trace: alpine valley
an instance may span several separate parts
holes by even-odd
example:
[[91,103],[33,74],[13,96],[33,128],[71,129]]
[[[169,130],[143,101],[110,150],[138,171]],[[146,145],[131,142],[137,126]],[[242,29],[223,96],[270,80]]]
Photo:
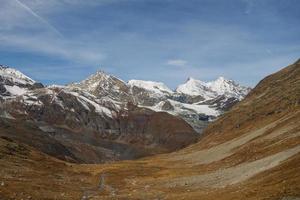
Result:
[[[229,105],[239,100],[247,93],[246,89],[222,78],[214,82],[205,83],[190,78],[186,83],[178,87],[176,91],[172,91],[161,83],[138,81],[130,81],[126,83],[112,76],[100,72],[80,83],[63,86],[51,86],[45,87],[11,68],[1,68],[1,79],[0,150],[0,199],[75,200],[152,200],[156,199],[171,200],[183,199],[192,200],[214,200],[218,199],[227,200],[299,200],[300,193],[300,59],[298,61],[279,71],[264,78],[245,98],[229,109]],[[182,118],[184,112],[198,114],[203,113],[201,118],[222,115],[211,121],[199,138],[199,134]],[[231,98],[237,99],[229,103],[225,100]],[[147,155],[148,157],[132,160]],[[86,164],[105,162],[101,164]],[[118,162],[109,161],[122,160]]]
[[178,86],[176,90],[172,90],[162,83],[158,82],[138,80],[131,80],[126,83],[118,78],[100,71],[80,82],[62,86],[55,85],[47,86],[37,82],[15,69],[0,65],[0,99],[1,103],[0,118],[1,127],[6,127],[6,131],[0,131],[1,135],[15,139],[38,149],[45,153],[67,161],[83,163],[97,163],[128,159],[133,159],[149,155],[174,151],[196,142],[200,136],[203,129],[212,121],[221,115],[246,96],[250,89],[239,85],[232,80],[228,80],[222,77],[212,82],[203,82],[190,77],[184,84]]

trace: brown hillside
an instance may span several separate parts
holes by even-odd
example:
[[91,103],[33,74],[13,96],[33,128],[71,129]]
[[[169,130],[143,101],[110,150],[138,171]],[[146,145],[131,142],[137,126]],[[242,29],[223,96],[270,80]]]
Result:
[[204,200],[227,199],[281,199],[296,199],[300,197],[300,66],[298,62],[262,80],[248,96],[222,117],[208,127],[203,138],[197,143],[180,151],[168,154],[160,155],[134,161],[125,161],[112,164],[98,165],[72,165],[58,161],[26,146],[20,147],[13,141],[5,139],[0,139],[1,161],[1,169],[0,179],[4,184],[0,188],[0,194],[5,200],[16,196],[24,198],[29,196],[33,199],[148,199],[199,199]]

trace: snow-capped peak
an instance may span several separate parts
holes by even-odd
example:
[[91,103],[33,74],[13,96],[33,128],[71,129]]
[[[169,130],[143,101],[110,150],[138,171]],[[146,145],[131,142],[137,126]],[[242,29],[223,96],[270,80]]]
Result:
[[19,71],[17,70],[6,66],[0,65],[0,76],[6,79],[8,79],[12,82],[22,84],[33,84],[36,82],[30,78]]
[[111,78],[116,79],[124,83],[125,83],[124,81],[110,74],[109,74],[106,72],[102,70],[98,70],[95,74],[93,74],[86,79],[86,80],[93,79],[103,80]]
[[113,75],[109,74],[102,70],[100,70],[96,72],[95,76],[100,77],[105,77],[106,79],[110,78],[116,80],[117,80],[125,84],[126,84],[126,82],[119,78]]
[[89,77],[82,81],[78,83],[74,83],[69,86],[76,86],[85,89],[90,92],[94,91],[95,90],[100,87],[101,87],[104,89],[105,89],[111,85],[116,85],[116,82],[120,83],[118,84],[122,84],[126,85],[126,83],[122,80],[111,75],[101,70],[100,70],[93,74],[89,76]]
[[146,90],[160,94],[168,93],[171,94],[174,92],[163,83],[161,82],[148,81],[140,80],[130,80],[129,82],[128,80],[128,85],[131,87],[135,86],[136,87],[142,88]]
[[185,83],[178,86],[176,90],[176,92],[192,96],[201,96],[206,99],[209,99],[214,97],[215,96],[216,96],[215,92],[211,91],[206,85],[206,83],[200,80],[195,79],[191,77],[189,77]]
[[185,83],[193,82],[202,83],[200,84],[204,84],[206,83],[202,81],[194,78],[192,77],[188,77]]
[[117,101],[125,101],[131,98],[129,94],[129,89],[126,83],[122,80],[112,75],[108,74],[103,71],[98,71],[94,74],[93,74],[86,79],[78,83],[74,83],[69,85],[68,87],[77,87],[87,91],[88,92],[98,97],[98,98],[102,98],[109,97]]
[[221,76],[220,77],[213,81],[208,82],[204,82],[200,80],[195,79],[191,77],[189,77],[187,81],[183,84],[178,86],[179,87],[175,90],[179,93],[180,93],[192,96],[201,96],[206,99],[214,98],[220,95],[224,95],[228,97],[234,97],[239,99],[240,101],[250,90],[250,88],[245,87],[238,84],[232,80],[224,78],[225,77]]
[[0,98],[4,98],[4,99],[8,98],[12,98],[25,94],[28,90],[29,88],[33,87],[33,86],[36,82],[30,78],[19,71],[17,70],[6,66],[0,65]]
[[223,95],[233,97],[240,99],[242,99],[250,90],[250,88],[245,87],[238,84],[232,80],[228,79],[225,79],[224,77],[220,77],[213,81],[206,83],[206,86],[210,88],[211,90],[215,92],[219,95]]

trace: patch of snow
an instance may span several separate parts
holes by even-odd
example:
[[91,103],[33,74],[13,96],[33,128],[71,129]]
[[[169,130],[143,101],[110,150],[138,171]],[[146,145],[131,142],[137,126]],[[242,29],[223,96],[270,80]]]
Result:
[[128,80],[128,85],[132,87],[134,86],[145,89],[146,90],[154,92],[159,94],[163,94],[167,93],[171,94],[174,93],[171,89],[167,87],[164,83],[160,82],[147,81],[139,80],[130,80],[129,82]]
[[43,105],[43,104],[40,100],[36,100],[28,98],[29,99],[25,98],[23,99],[25,104],[28,105],[44,106]]
[[163,105],[164,105],[165,101],[162,101],[156,105],[155,106],[147,107],[148,108],[157,112],[168,112],[168,113],[173,115],[188,114],[204,114],[210,116],[216,116],[220,115],[220,112],[215,109],[210,107],[207,105],[202,105],[190,104],[182,103],[172,100],[168,100],[175,110],[170,110],[166,111],[162,109]]
[[24,104],[28,105],[43,106],[43,102],[40,101],[36,95],[37,95],[36,93],[32,92],[28,92],[22,96],[22,100],[24,103]]
[[82,105],[88,110],[90,110],[90,109],[89,105],[93,106],[95,110],[95,112],[102,114],[106,114],[105,115],[112,118],[112,114],[111,110],[110,110],[107,108],[103,106],[99,105],[99,104],[76,92],[68,92],[71,94],[77,97],[77,98]]
[[19,96],[25,94],[28,90],[24,88],[19,87],[15,85],[12,86],[6,85],[4,86],[9,93],[14,96]]
[[53,84],[46,87],[50,89],[54,88],[58,88],[62,89],[66,87],[66,86]]

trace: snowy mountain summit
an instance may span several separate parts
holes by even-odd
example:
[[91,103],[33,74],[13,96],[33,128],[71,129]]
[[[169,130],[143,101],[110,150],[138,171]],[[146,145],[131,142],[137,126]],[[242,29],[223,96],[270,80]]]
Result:
[[193,126],[195,130],[200,132],[210,120],[214,119],[239,101],[243,99],[250,89],[236,83],[232,80],[228,80],[223,77],[220,77],[214,81],[208,82],[204,82],[190,77],[185,83],[178,86],[176,90],[171,89],[161,82],[138,80],[130,80],[126,82],[114,76],[100,70],[79,83],[73,83],[66,86],[52,86],[45,87],[41,84],[36,82],[17,70],[0,65],[0,99],[4,100],[19,97],[27,104],[39,106],[47,105],[47,102],[43,102],[47,97],[52,105],[56,105],[62,108],[62,112],[67,112],[66,109],[72,110],[69,105],[78,105],[78,110],[93,110],[98,111],[95,108],[101,107],[101,112],[106,108],[105,116],[112,116],[107,114],[109,109],[116,114],[131,104],[140,107],[150,109],[157,112],[166,112],[172,115],[179,116]]
[[8,98],[16,96],[22,95],[27,92],[29,88],[35,88],[42,87],[42,85],[41,84],[36,82],[16,69],[10,68],[6,66],[2,65],[0,65],[0,99],[3,98]]
[[239,99],[240,100],[242,99],[250,92],[251,88],[239,85],[239,84],[234,81],[229,79],[225,79],[224,77],[220,77],[214,81],[208,82],[207,81],[206,86],[219,95],[224,95],[228,97],[234,97]]
[[232,80],[225,79],[224,77],[220,77],[215,80],[216,81],[206,82],[201,81],[193,78],[189,78],[184,84],[178,86],[176,90],[176,92],[187,95],[192,96],[200,96],[205,100],[209,100],[217,97],[220,95],[224,95],[227,97],[232,97],[236,98],[240,100],[250,91],[250,88],[242,86],[238,84]]
[[131,101],[131,97],[129,94],[129,88],[127,84],[127,83],[116,77],[106,73],[103,71],[97,71],[96,73],[90,76],[86,79],[78,83],[73,83],[68,86],[71,87],[77,87],[86,91],[96,96],[97,97],[102,98],[107,97],[113,100],[120,101]]
[[145,107],[158,112],[164,112],[181,117],[191,124],[195,129],[200,130],[206,125],[208,121],[215,118],[239,101],[250,91],[250,88],[241,86],[232,80],[225,79],[224,77],[220,77],[214,81],[206,82],[189,77],[185,83],[178,86],[176,90],[172,90],[162,82],[139,80],[129,80],[127,83],[116,77],[99,70],[95,74],[80,82],[69,85],[71,88],[77,87],[90,93],[101,99],[105,98],[113,101],[119,105],[124,105],[130,102],[141,107]]
[[27,84],[34,84],[35,82],[30,78],[19,71],[15,69],[7,67],[8,66],[0,65],[0,72],[1,82],[8,81],[12,82],[13,83],[26,85]]
[[195,79],[190,77],[187,80],[184,84],[179,85],[176,90],[177,93],[179,93],[191,96],[199,96],[203,97],[203,100],[205,100],[213,98],[218,95],[217,94],[217,93],[209,88],[205,82],[198,80]]
[[150,81],[138,80],[131,80],[127,82],[130,87],[137,87],[142,88],[144,89],[152,92],[159,95],[173,94],[173,91],[164,84],[165,83],[159,82]]

